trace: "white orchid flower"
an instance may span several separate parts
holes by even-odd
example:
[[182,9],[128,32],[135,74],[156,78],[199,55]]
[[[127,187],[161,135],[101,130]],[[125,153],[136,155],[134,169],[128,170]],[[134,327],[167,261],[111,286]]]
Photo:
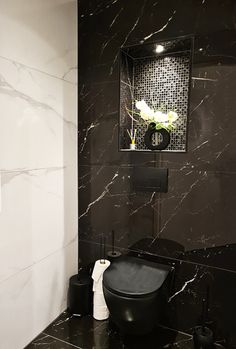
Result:
[[140,101],[136,101],[135,105],[138,110],[140,110],[139,114],[142,119],[146,121],[151,121],[156,123],[163,124],[163,127],[171,128],[175,127],[172,125],[178,118],[178,116],[176,112],[172,111],[170,111],[166,114],[160,111],[154,111],[156,110],[150,108],[145,101],[146,100],[142,100]]
[[140,113],[140,116],[145,120],[153,120],[155,114],[154,110],[153,110],[149,108],[148,108],[144,110],[143,109]]
[[148,107],[150,109],[144,100],[140,100],[142,101],[136,101],[136,108],[142,111],[143,110],[147,109]]
[[165,114],[160,111],[156,111],[154,115],[154,118],[155,122],[164,123],[168,122],[169,120],[167,114]]
[[167,116],[169,121],[172,123],[176,121],[178,118],[179,117],[177,113],[172,111],[168,112]]
[[150,116],[149,113],[148,113],[141,111],[140,114],[141,118],[146,121],[149,121],[150,120]]
[[153,119],[155,113],[154,110],[149,107],[144,100],[141,100],[136,102],[136,108],[140,110],[140,115],[142,118],[143,119],[147,121]]

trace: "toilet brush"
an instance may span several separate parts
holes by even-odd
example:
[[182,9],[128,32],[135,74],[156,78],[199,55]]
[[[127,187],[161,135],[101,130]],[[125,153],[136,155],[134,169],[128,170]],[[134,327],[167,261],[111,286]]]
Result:
[[103,233],[100,238],[100,264],[105,264],[106,246],[106,239]]
[[193,338],[194,344],[194,348],[197,349],[209,349],[213,348],[214,342],[214,340],[213,331],[206,326],[207,318],[208,318],[209,300],[209,287],[207,287],[206,296],[203,300],[202,303],[202,321],[201,319],[202,325],[200,326],[196,326],[194,329]]
[[115,233],[113,229],[112,231],[112,250],[107,253],[107,259],[111,262],[122,255],[121,254],[119,251],[115,251]]

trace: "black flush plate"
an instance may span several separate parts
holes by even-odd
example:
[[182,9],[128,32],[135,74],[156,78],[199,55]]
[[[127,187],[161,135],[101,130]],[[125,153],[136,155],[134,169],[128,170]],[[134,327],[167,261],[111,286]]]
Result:
[[144,167],[136,167],[134,168],[133,177],[133,181],[134,189],[135,191],[156,192],[167,192],[168,190],[168,169],[166,168]]

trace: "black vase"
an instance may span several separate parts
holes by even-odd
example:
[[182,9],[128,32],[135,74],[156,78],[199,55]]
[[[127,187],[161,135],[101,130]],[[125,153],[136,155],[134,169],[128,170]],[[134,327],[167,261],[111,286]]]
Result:
[[[161,150],[166,149],[170,142],[170,134],[166,129],[162,128],[157,130],[155,127],[156,127],[156,125],[153,121],[152,123],[150,123],[146,132],[144,136],[144,142],[148,149],[155,150]],[[160,133],[162,137],[162,141],[159,144],[155,145],[152,142],[152,137],[154,133]]]

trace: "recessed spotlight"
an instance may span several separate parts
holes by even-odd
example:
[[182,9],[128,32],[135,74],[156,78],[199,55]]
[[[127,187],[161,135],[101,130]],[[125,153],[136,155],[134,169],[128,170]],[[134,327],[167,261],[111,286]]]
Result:
[[156,53],[160,53],[164,51],[164,46],[162,45],[157,45],[155,51]]

